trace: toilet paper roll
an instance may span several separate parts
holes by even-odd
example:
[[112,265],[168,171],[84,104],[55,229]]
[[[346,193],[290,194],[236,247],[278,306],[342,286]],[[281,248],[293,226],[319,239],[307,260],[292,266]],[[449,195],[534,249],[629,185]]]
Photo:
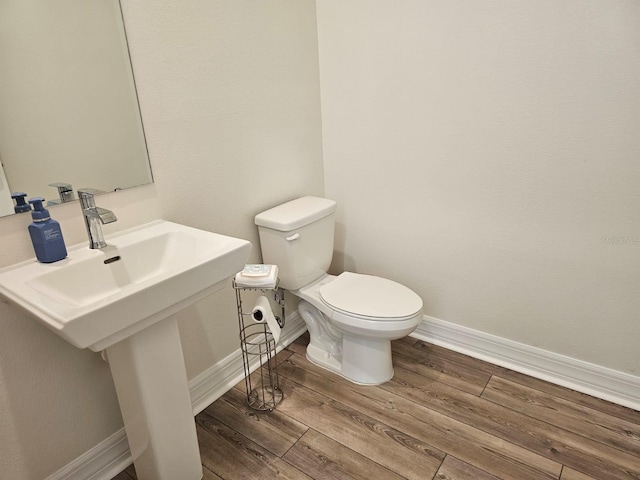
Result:
[[260,323],[266,323],[273,336],[276,345],[278,344],[280,337],[281,329],[273,313],[269,300],[264,296],[259,296],[252,311],[252,317],[255,322]]

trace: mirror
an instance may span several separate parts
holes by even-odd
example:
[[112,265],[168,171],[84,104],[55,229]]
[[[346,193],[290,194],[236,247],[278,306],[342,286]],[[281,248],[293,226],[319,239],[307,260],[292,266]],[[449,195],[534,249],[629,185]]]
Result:
[[71,184],[77,199],[77,188],[88,187],[111,191],[152,182],[152,178],[119,0],[1,0],[0,8],[0,216],[14,213],[11,192],[27,192],[27,197],[42,196],[58,204],[63,196],[52,184],[61,183]]

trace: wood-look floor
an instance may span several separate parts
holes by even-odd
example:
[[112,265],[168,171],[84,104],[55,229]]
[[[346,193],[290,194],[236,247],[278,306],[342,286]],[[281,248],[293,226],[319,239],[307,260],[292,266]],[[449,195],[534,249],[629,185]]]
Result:
[[[544,479],[577,480],[640,479],[640,412],[622,407],[407,337],[393,343],[395,375],[391,381],[376,387],[355,385],[310,363],[305,357],[305,347],[308,337],[304,336],[278,355],[278,373],[285,398],[272,413],[259,413],[247,408],[243,383],[224,395],[196,417],[205,480],[268,479],[398,479],[435,480]],[[113,480],[135,480],[135,470],[131,467]]]

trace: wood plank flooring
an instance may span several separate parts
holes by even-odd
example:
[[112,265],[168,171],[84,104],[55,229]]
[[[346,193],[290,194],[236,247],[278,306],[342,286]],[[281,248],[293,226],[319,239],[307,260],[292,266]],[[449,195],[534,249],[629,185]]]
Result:
[[[247,407],[243,382],[215,402],[196,417],[205,480],[299,479],[426,480],[519,480],[538,479],[579,480],[640,479],[640,412],[609,403],[408,337],[393,343],[395,377],[381,386],[358,386],[310,363],[305,356],[306,334],[277,356],[279,378],[285,398],[272,413],[256,412]],[[112,480],[136,480],[133,465]]]

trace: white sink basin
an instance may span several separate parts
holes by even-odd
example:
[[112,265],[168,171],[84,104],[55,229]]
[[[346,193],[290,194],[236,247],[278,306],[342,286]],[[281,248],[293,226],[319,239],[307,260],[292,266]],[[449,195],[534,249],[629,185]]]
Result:
[[248,257],[252,245],[247,241],[160,220],[106,238],[109,247],[99,250],[92,250],[84,243],[70,248],[67,259],[50,264],[27,261],[0,271],[0,296],[26,310],[46,326],[76,347],[100,351],[195,302],[221,288],[224,281],[242,269]]

